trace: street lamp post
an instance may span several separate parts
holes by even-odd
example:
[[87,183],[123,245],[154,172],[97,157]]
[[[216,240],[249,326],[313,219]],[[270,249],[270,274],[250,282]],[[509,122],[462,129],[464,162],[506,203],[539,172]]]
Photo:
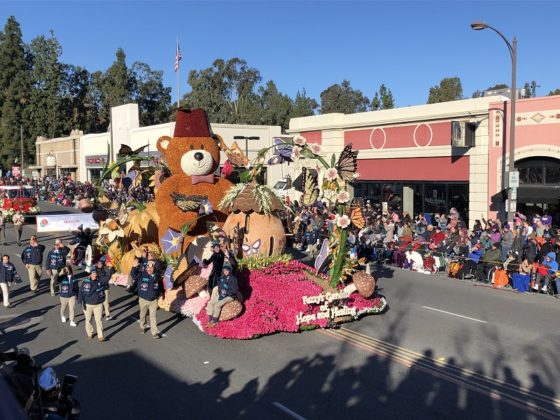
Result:
[[24,152],[23,133],[23,126],[24,125],[20,124],[20,150],[21,168],[22,176],[23,178],[24,162]]
[[248,147],[248,140],[260,140],[260,137],[258,136],[233,136],[234,140],[245,140],[245,145],[246,157],[249,158]]
[[[512,63],[512,77],[510,101],[511,102],[510,121],[510,132],[509,155],[508,178],[511,179],[511,174],[515,173],[515,159],[514,155],[515,151],[515,108],[517,95],[516,82],[517,41],[515,35],[512,43],[498,30],[484,22],[476,21],[470,24],[473,30],[482,30],[487,28],[492,30],[498,34],[503,39],[507,46],[509,51]],[[514,214],[516,210],[516,187],[511,187],[508,180],[508,199],[509,207],[507,210],[507,218],[510,225],[513,223]]]

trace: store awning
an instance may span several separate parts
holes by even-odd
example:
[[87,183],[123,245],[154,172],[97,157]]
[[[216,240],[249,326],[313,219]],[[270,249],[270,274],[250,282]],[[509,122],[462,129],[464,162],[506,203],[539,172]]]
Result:
[[522,186],[518,188],[517,193],[517,203],[557,203],[560,199],[560,186],[551,186],[540,185],[536,186]]

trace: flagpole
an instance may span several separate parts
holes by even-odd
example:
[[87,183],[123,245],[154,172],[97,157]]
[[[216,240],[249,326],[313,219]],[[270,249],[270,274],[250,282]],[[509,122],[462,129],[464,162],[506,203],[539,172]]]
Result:
[[[177,96],[177,108],[181,107],[180,106],[180,92],[179,75],[179,71],[180,67],[181,66],[177,65],[176,76]],[[176,56],[179,52],[178,35],[177,33],[176,44]]]

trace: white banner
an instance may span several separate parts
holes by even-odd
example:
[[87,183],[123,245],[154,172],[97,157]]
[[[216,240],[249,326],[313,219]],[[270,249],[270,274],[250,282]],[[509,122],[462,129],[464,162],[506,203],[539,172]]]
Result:
[[39,214],[36,216],[37,226],[37,233],[46,232],[52,232],[63,231],[65,232],[78,230],[80,224],[84,229],[88,228],[92,229],[98,229],[99,227],[98,223],[93,220],[92,214],[81,214],[50,215],[43,215]]

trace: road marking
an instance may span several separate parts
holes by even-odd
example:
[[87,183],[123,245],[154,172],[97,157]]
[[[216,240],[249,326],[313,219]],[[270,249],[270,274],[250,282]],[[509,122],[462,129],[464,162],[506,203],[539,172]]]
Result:
[[279,409],[293,418],[297,419],[298,420],[306,420],[306,418],[296,413],[285,406],[278,402],[273,402],[272,404]]
[[[506,382],[476,372],[468,369],[447,364],[447,362],[439,360],[435,358],[428,358],[426,355],[380,340],[368,335],[360,333],[346,327],[343,327],[335,332],[339,335],[345,336],[351,340],[357,341],[366,345],[373,349],[380,351],[384,351],[392,356],[398,356],[415,363],[424,360],[429,360],[431,364],[449,369],[463,377],[467,377],[471,379],[479,379],[496,385],[502,387],[510,389],[541,400],[545,402],[553,401],[553,404],[560,409],[560,399],[555,398],[551,398],[547,396],[520,386],[514,386]],[[332,332],[335,330],[328,330]]]
[[439,312],[458,317],[465,319],[471,320],[477,322],[487,324],[488,322],[486,321],[458,314],[442,310],[426,306],[422,306],[422,308],[423,308]]
[[[477,392],[529,412],[535,413],[544,418],[557,418],[560,405],[560,400],[544,395],[530,391],[525,388],[512,385],[472,371],[445,363],[437,362],[437,360],[401,347],[374,338],[343,327],[338,330],[320,330],[319,333],[350,344],[356,347],[389,359],[406,367],[415,369],[436,377],[458,385],[463,388]],[[539,401],[528,401],[529,396]]]

